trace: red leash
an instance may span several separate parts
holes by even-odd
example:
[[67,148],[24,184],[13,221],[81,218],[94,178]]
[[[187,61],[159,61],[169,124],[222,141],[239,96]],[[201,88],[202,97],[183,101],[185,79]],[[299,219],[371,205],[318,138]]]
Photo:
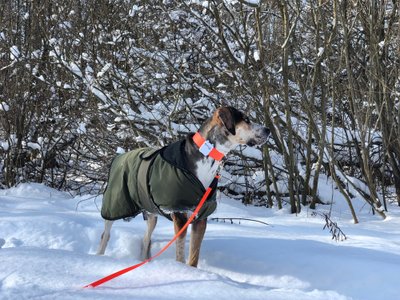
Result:
[[216,188],[218,180],[220,176],[217,174],[212,182],[204,194],[196,208],[189,218],[185,224],[181,229],[166,246],[163,247],[158,253],[142,262],[126,268],[109,275],[83,287],[86,288],[90,287],[94,288],[104,283],[122,275],[143,265],[149,262],[155,258],[159,256],[173,244],[176,240],[186,229],[189,225],[194,219],[200,210],[210,194],[214,188]]

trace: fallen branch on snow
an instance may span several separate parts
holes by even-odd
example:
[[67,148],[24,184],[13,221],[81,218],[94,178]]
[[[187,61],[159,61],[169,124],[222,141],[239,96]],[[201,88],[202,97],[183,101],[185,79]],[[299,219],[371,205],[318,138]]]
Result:
[[273,226],[265,222],[258,220],[246,218],[230,217],[214,217],[216,218],[212,218],[209,220],[218,222],[223,221],[225,224],[225,221],[230,221],[231,224],[234,224],[233,220],[234,221],[238,221],[239,224],[241,224],[241,221],[247,221],[259,223],[268,226]]
[[325,220],[325,224],[323,228],[324,231],[327,227],[332,235],[332,241],[333,239],[336,241],[342,241],[347,240],[347,236],[346,235],[341,229],[336,222],[332,221],[330,218],[329,214],[325,213],[321,213],[313,212],[312,215],[314,216],[318,215],[324,218]]

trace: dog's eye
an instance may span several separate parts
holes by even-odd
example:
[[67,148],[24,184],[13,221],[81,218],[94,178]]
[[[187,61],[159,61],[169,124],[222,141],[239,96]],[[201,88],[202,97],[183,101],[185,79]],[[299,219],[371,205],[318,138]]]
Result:
[[244,121],[245,123],[250,124],[250,119],[248,117],[244,117]]

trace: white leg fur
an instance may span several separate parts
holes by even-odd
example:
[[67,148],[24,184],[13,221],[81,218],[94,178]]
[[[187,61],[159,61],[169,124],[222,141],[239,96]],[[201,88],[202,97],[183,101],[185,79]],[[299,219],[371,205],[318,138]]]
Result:
[[145,260],[151,257],[151,237],[155,227],[157,223],[157,216],[153,214],[147,214],[147,229],[143,239],[141,252],[141,256],[142,260]]
[[110,233],[113,222],[114,221],[105,220],[105,229],[102,235],[101,234],[101,239],[99,247],[97,253],[97,255],[104,255],[108,242],[110,238]]

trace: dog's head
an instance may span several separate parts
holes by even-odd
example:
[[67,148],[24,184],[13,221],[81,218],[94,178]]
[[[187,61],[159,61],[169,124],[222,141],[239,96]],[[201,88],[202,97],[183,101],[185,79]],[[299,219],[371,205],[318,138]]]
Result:
[[[232,107],[221,107],[214,112],[211,123],[214,124],[219,136],[223,136],[231,146],[230,148],[234,147],[238,144],[252,146],[264,144],[267,140],[270,133],[269,129],[261,125],[250,122],[250,118],[240,111]],[[221,144],[224,144],[224,141],[220,140]]]

